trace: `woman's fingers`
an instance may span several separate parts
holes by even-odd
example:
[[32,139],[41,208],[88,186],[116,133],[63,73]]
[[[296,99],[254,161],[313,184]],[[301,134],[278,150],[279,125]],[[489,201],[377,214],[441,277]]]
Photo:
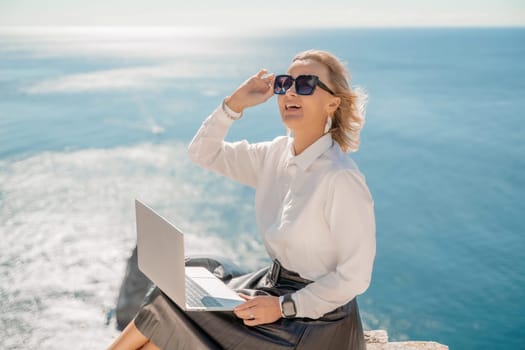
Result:
[[238,87],[226,101],[228,107],[237,112],[242,112],[245,108],[255,106],[268,100],[273,94],[273,83],[275,76],[274,74],[268,74],[267,69],[262,69]]
[[259,103],[263,102],[267,100],[273,96],[273,85],[275,78],[275,74],[272,73],[268,74],[267,70],[263,69],[256,76],[254,84],[254,90],[251,92],[258,95],[261,100]]
[[235,307],[234,311],[243,311],[247,309],[249,309],[257,305],[257,303],[254,297],[251,297],[243,294],[239,294],[243,299],[247,300],[246,302]]
[[271,87],[270,84],[273,80],[274,76],[274,74],[268,74],[268,72],[264,69],[263,69],[254,77],[252,79],[252,84],[253,91],[250,92],[261,92],[266,93],[269,88]]
[[265,82],[270,84],[271,82],[273,86],[273,83],[275,78],[275,74],[274,73],[270,73],[272,74],[268,74],[266,77],[262,78],[266,81]]
[[274,322],[281,317],[279,304],[278,303],[278,297],[270,296],[262,296],[250,297],[244,294],[244,296],[251,298],[244,303],[238,306],[234,310],[234,314],[243,320],[244,324],[248,326],[254,326]]
[[260,322],[260,321],[255,318],[253,319],[246,319],[242,322],[246,325],[249,326],[256,326],[263,323]]
[[246,302],[242,304],[237,306],[233,311],[236,316],[244,320],[253,319],[255,316],[255,309],[257,304],[254,297],[253,297],[243,294],[239,294],[243,299],[247,300]]
[[271,88],[273,88],[273,83],[275,78],[275,74],[273,73],[267,73],[269,72],[265,69],[262,69],[256,76],[264,82],[264,84]]
[[239,307],[235,308],[233,312],[237,317],[242,319],[245,323],[248,321],[253,321],[256,317],[256,309],[254,306],[248,307],[246,307],[244,303],[243,306],[245,307]]
[[256,318],[257,317],[257,313],[254,307],[253,309],[249,309],[236,313],[236,315],[240,318],[244,320],[252,320]]
[[257,77],[262,79],[264,75],[266,75],[268,71],[265,69],[261,69],[256,75]]
[[274,90],[273,87],[275,79],[275,74],[271,73],[273,74],[270,74],[266,77],[264,79],[265,83],[268,85],[268,89],[265,94],[265,98],[267,99],[271,98],[274,94]]
[[253,298],[253,297],[242,293],[238,293],[238,295],[242,298],[247,301],[248,300],[254,299]]

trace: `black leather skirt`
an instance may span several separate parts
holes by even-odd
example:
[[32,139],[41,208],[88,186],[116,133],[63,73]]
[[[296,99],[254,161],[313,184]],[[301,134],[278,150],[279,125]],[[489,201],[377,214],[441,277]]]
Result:
[[[280,319],[273,323],[253,327],[247,326],[231,312],[207,312],[183,311],[158,288],[154,288],[148,295],[143,305],[134,320],[136,327],[157,346],[163,350],[180,349],[194,350],[199,349],[259,349],[263,350],[292,349],[365,350],[365,345],[362,327],[356,299],[316,320],[306,318]],[[232,279],[228,284],[231,288],[249,295],[267,295],[280,296],[300,289],[312,282],[302,278],[296,273],[281,268],[278,274],[270,267]]]

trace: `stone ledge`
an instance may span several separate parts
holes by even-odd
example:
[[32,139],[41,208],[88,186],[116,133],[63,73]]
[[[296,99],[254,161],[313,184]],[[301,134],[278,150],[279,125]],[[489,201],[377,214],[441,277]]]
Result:
[[436,342],[430,341],[415,341],[393,342],[388,342],[388,333],[384,330],[372,330],[370,331],[366,331],[364,332],[367,350],[449,350],[448,346]]

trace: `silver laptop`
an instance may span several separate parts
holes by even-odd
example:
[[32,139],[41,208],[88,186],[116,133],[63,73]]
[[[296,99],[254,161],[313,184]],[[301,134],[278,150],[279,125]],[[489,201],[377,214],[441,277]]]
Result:
[[181,231],[149,207],[138,200],[135,200],[138,255],[138,266],[140,270],[182,309],[194,311],[230,311],[245,301],[229,288],[220,280],[206,269],[202,267],[186,267],[184,261],[185,257],[184,250],[184,237]]

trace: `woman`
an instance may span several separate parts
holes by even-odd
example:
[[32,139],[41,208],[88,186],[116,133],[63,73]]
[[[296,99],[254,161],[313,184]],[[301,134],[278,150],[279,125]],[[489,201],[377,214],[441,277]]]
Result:
[[[356,300],[369,286],[375,254],[375,226],[373,200],[362,175],[355,164],[345,153],[358,150],[359,134],[364,122],[362,113],[364,102],[350,87],[345,67],[337,58],[328,52],[311,50],[296,55],[286,74],[275,76],[262,70],[245,82],[215,110],[202,126],[189,146],[189,154],[193,161],[206,168],[256,188],[256,205],[257,223],[267,250],[274,263],[263,278],[254,274],[231,284],[246,301],[231,312],[183,312],[158,289],[152,292],[136,317],[110,349],[347,349],[365,349],[363,333]],[[245,141],[230,143],[223,141],[232,123],[241,117],[245,109],[266,102],[274,94],[278,95],[279,111],[289,134],[267,142],[251,144]]]

